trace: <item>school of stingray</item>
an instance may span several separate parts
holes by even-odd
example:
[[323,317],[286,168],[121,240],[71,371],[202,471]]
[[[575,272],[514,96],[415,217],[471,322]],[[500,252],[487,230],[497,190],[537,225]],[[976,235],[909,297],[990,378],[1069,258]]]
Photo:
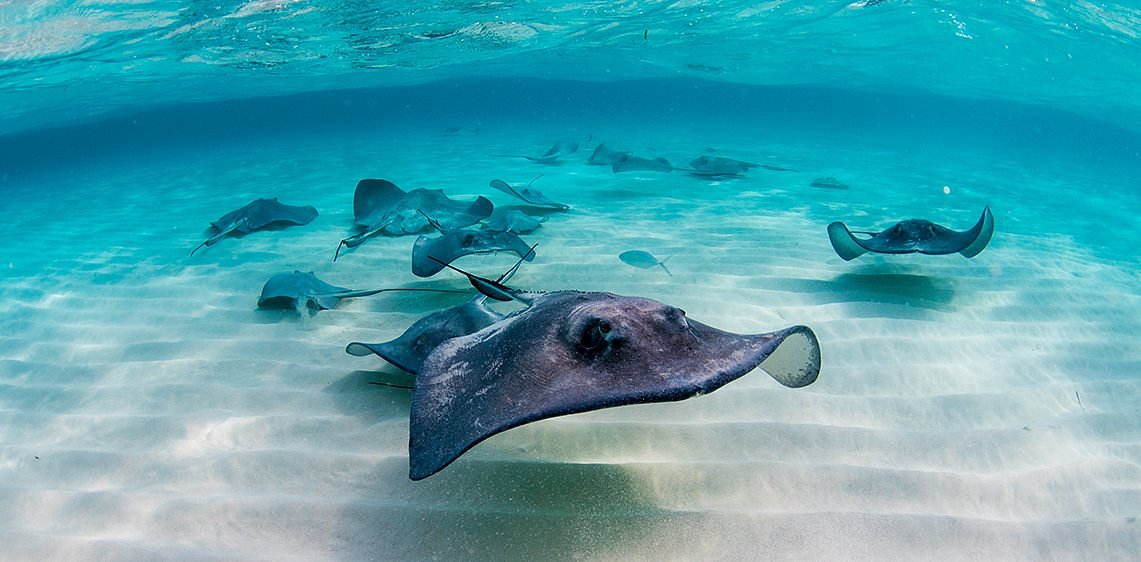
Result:
[[[414,376],[409,427],[409,477],[416,481],[437,473],[485,439],[518,426],[547,418],[619,406],[681,400],[714,391],[758,368],[785,387],[798,388],[814,383],[822,366],[819,344],[813,330],[800,324],[760,335],[727,332],[688,318],[683,310],[648,298],[572,290],[532,291],[509,286],[511,277],[523,263],[535,260],[538,246],[520,238],[540,227],[550,213],[570,210],[569,205],[553,201],[529,185],[516,187],[496,178],[488,185],[546,213],[541,218],[518,210],[493,215],[493,203],[481,195],[471,202],[452,199],[439,189],[403,189],[384,179],[361,179],[353,196],[355,231],[339,242],[332,259],[376,236],[417,236],[411,251],[411,270],[417,277],[429,277],[448,269],[466,277],[476,292],[407,288],[357,290],[332,285],[307,272],[280,273],[268,279],[257,302],[260,308],[286,308],[309,314],[335,308],[340,300],[391,291],[467,292],[475,296],[463,304],[427,314],[394,340],[380,343],[349,342],[345,352],[355,356],[376,355]],[[994,232],[994,218],[987,206],[974,226],[960,232],[925,219],[906,219],[878,231],[852,230],[842,222],[832,222],[826,230],[835,252],[847,262],[867,253],[976,256],[987,246]],[[211,222],[211,236],[191,252],[217,244],[226,237],[307,224],[319,215],[315,207],[290,205],[262,197]],[[780,172],[794,170],[704,155],[689,162],[690,168],[676,168],[663,158],[649,159],[609,149],[603,142],[585,162],[590,165],[609,165],[614,173],[684,171],[700,178],[734,178],[758,167]],[[495,279],[481,277],[451,265],[462,256],[510,251],[520,258],[513,267]],[[575,141],[559,141],[543,155],[522,157],[543,166],[561,162],[579,150]],[[657,268],[672,276],[664,262],[645,250],[630,249],[617,256],[623,263],[640,268]],[[489,301],[517,301],[523,307],[504,315],[487,306]],[[834,177],[814,179],[811,186],[832,189],[849,188]]]

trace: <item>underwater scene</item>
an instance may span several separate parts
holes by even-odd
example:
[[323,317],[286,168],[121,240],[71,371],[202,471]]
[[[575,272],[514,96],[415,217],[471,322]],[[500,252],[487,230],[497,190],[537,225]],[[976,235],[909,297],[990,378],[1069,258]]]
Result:
[[861,0],[319,2],[314,0],[0,0],[0,560],[1130,560],[1141,550],[1141,10],[1128,2]]

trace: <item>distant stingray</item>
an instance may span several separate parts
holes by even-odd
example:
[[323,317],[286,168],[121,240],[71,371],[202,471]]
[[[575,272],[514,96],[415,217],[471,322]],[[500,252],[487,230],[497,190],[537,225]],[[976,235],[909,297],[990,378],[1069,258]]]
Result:
[[760,165],[724,157],[708,156],[702,156],[692,160],[689,164],[694,169],[689,171],[692,174],[702,176],[741,176],[750,169]]
[[254,231],[281,226],[296,225],[305,225],[313,221],[319,214],[313,206],[293,206],[282,204],[276,199],[260,198],[244,206],[228,213],[211,223],[211,228],[217,232],[190,252],[191,256],[203,246],[212,246],[228,235],[235,234],[246,234]]
[[483,222],[483,229],[498,232],[509,232],[517,234],[524,234],[529,233],[539,228],[547,217],[537,218],[516,209],[512,209],[501,213],[493,215]]
[[421,370],[423,362],[434,349],[445,340],[474,333],[504,318],[504,315],[491,310],[485,306],[486,296],[481,295],[461,305],[432,313],[418,320],[396,339],[381,343],[352,342],[347,345],[346,352],[355,356],[366,356],[371,353],[379,356],[402,370],[415,374]]
[[800,325],[765,334],[745,335],[723,331],[687,318],[684,311],[651,299],[574,291],[561,291],[539,294],[530,305],[472,334],[443,340],[419,367],[412,397],[409,440],[410,480],[420,480],[437,473],[477,444],[491,436],[534,421],[617,406],[681,400],[712,392],[759,367],[785,387],[796,388],[814,383],[820,370],[820,350],[813,330]]
[[543,156],[522,156],[525,158],[534,162],[545,164],[555,164],[558,158],[577,152],[579,146],[577,142],[571,141],[557,141]]
[[493,179],[489,184],[491,187],[520,199],[534,206],[565,210],[570,209],[569,205],[556,202],[550,199],[541,192],[529,187],[541,176],[537,176],[528,183],[526,187],[520,188],[516,188],[499,179]]
[[666,159],[662,158],[649,159],[632,155],[627,153],[617,157],[611,161],[612,172],[615,173],[633,171],[644,171],[669,172],[674,169]]
[[632,156],[632,153],[623,151],[615,151],[606,147],[605,143],[601,143],[595,149],[586,162],[590,165],[600,165],[611,166],[614,160],[621,158]]
[[828,176],[830,177],[820,177],[813,180],[809,185],[813,187],[829,189],[849,189],[849,186],[836,178]]
[[257,303],[259,308],[274,309],[292,309],[300,312],[304,310],[314,315],[318,310],[326,310],[335,308],[341,299],[374,295],[383,292],[396,291],[462,293],[462,291],[435,289],[407,288],[395,288],[364,290],[354,290],[329,284],[317,278],[312,271],[276,274],[266,282]]
[[429,277],[444,269],[444,265],[466,255],[508,251],[520,256],[529,256],[531,261],[534,257],[529,245],[517,235],[509,232],[497,232],[489,230],[479,230],[461,229],[448,231],[435,239],[424,236],[419,237],[414,244],[412,252],[412,272],[419,277]]
[[659,260],[654,256],[646,251],[638,250],[629,250],[623,252],[618,256],[620,260],[629,265],[645,269],[658,266],[662,268],[666,273],[672,277],[672,273],[665,267],[665,261],[669,259],[668,257],[664,260]]
[[[867,252],[891,254],[920,253],[934,255],[958,253],[969,259],[983,251],[991,239],[994,231],[994,220],[988,205],[984,209],[978,222],[968,231],[958,232],[923,219],[911,219],[900,222],[878,233],[862,231],[851,231],[841,222],[833,222],[828,227],[829,238],[837,254],[847,262]],[[856,238],[855,234],[868,235],[872,238]]]
[[342,240],[333,259],[336,260],[342,247],[356,247],[369,238],[383,232],[393,235],[413,234],[432,228],[423,213],[427,213],[448,229],[457,229],[475,224],[492,214],[493,208],[491,201],[481,196],[470,204],[450,199],[439,189],[431,190],[419,188],[406,192],[387,180],[377,179],[363,179],[358,183],[354,196],[354,212],[355,222],[363,231]]

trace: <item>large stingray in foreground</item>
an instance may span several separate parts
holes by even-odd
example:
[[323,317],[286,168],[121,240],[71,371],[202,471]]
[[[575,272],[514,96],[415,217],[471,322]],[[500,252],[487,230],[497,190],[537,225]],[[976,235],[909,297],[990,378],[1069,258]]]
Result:
[[313,272],[294,271],[293,273],[283,273],[272,276],[264,285],[257,304],[259,308],[272,309],[292,309],[298,312],[307,311],[312,315],[321,310],[334,309],[341,299],[368,296],[391,291],[432,292],[463,292],[439,289],[395,288],[364,290],[354,290],[329,284],[317,278]]
[[439,189],[431,190],[419,188],[406,192],[387,180],[377,179],[363,179],[359,181],[354,194],[354,219],[361,231],[342,240],[335,255],[335,261],[342,246],[356,247],[369,238],[382,232],[394,235],[413,234],[432,228],[425,216],[425,212],[446,228],[457,229],[472,225],[489,216],[493,210],[493,202],[481,196],[472,202],[467,203],[450,199]]
[[258,230],[280,226],[305,225],[313,221],[319,214],[313,206],[294,206],[282,204],[276,199],[259,198],[244,206],[228,213],[211,223],[211,227],[216,233],[191,251],[191,256],[203,246],[212,246],[228,235],[235,234],[245,234]]
[[603,293],[560,291],[537,294],[529,306],[473,334],[445,340],[426,358],[418,374],[412,398],[409,447],[411,480],[419,480],[431,476],[486,438],[515,427],[546,418],[630,404],[683,400],[715,390],[759,367],[783,385],[794,388],[814,383],[820,369],[820,354],[815,334],[806,326],[795,326],[767,334],[743,335],[722,331],[686,318],[684,311],[654,300]]
[[[984,250],[991,239],[994,231],[994,220],[988,205],[977,222],[970,230],[959,232],[923,219],[911,219],[900,222],[880,232],[852,231],[842,222],[833,222],[828,227],[829,238],[837,254],[847,262],[868,252],[891,254],[919,253],[933,255],[958,253],[970,259]],[[868,234],[871,238],[857,238],[855,234]]]

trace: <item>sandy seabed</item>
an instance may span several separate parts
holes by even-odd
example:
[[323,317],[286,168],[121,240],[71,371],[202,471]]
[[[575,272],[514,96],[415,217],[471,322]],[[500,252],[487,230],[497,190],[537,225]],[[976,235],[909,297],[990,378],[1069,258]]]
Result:
[[[264,139],[138,153],[6,178],[0,287],[0,559],[40,559],[591,559],[1100,560],[1132,558],[1141,541],[1141,284],[1136,185],[1115,184],[1091,170],[1034,167],[982,153],[890,149],[845,138],[669,125],[486,124],[449,136],[437,128]],[[823,369],[815,385],[792,391],[755,372],[710,395],[678,403],[626,407],[543,421],[494,436],[427,481],[407,480],[408,391],[367,384],[413,380],[378,358],[346,355],[347,342],[391,340],[423,314],[465,301],[464,295],[386,294],[348,301],[312,317],[255,309],[256,296],[270,275],[299,269],[341,286],[467,288],[466,280],[446,272],[423,281],[407,267],[414,237],[378,237],[331,262],[338,240],[350,232],[353,187],[361,177],[388,178],[404,188],[442,188],[453,197],[489,196],[500,209],[521,204],[486,186],[493,177],[523,184],[542,173],[533,187],[573,206],[524,239],[539,243],[538,256],[511,280],[518,288],[599,290],[653,298],[683,308],[690,317],[726,330],[757,333],[802,323],[814,328],[822,345]],[[997,220],[995,239],[980,256],[867,256],[845,263],[830,248],[824,226],[836,219],[867,230],[913,216],[967,229],[989,202]],[[753,169],[745,179],[709,182],[680,173],[616,174],[584,163],[597,141],[681,164],[704,153],[797,168],[799,173]],[[209,222],[259,196],[318,207],[321,216],[308,226],[226,240],[189,257]],[[560,137],[580,139],[584,147],[564,164],[544,167],[506,154],[539,153]],[[673,275],[625,266],[616,255],[634,247],[666,258]],[[505,255],[464,257],[457,264],[492,278],[516,259]],[[836,176],[852,188],[832,191],[808,186],[819,176]]]

